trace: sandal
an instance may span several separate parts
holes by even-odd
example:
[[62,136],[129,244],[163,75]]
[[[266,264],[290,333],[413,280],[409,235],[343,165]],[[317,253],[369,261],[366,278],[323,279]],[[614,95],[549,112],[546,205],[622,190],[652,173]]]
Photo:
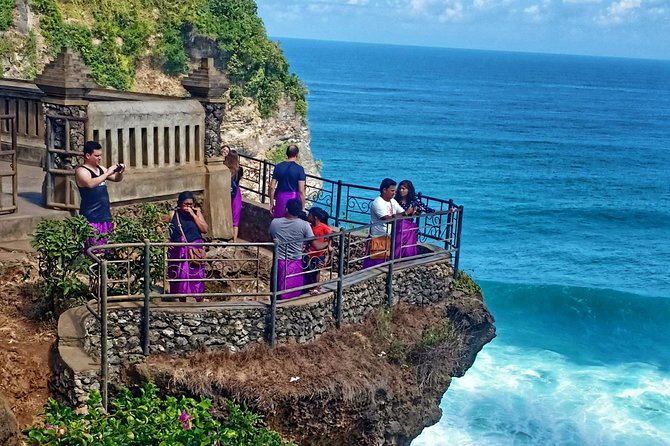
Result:
[[315,296],[322,293],[321,289],[318,287],[310,290],[309,294],[312,296]]

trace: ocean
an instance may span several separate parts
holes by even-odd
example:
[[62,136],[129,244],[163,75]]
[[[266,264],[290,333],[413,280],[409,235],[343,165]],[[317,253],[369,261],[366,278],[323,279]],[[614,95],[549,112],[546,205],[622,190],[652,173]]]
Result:
[[425,194],[454,199],[464,210],[461,267],[481,283],[487,304],[495,317],[498,337],[485,347],[464,377],[454,381],[440,403],[444,415],[437,424],[426,429],[411,445],[670,445],[670,222],[670,61],[602,58],[315,41],[278,38],[292,69],[307,85],[313,156],[323,161],[323,177],[376,187],[382,178],[409,179]]

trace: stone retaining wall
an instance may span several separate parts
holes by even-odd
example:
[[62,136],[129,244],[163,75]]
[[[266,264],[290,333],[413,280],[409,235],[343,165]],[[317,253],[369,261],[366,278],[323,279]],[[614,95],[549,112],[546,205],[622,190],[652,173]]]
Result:
[[[224,302],[220,303],[158,303],[151,306],[150,339],[150,352],[179,356],[203,350],[226,350],[235,351],[253,345],[266,342],[269,337],[270,305],[259,302]],[[277,303],[276,338],[278,343],[304,343],[314,340],[335,326],[335,289],[332,284],[324,287],[331,291],[318,296],[301,298]],[[402,301],[417,305],[428,305],[450,296],[453,271],[449,259],[442,257],[428,263],[419,261],[415,264],[397,265],[394,272],[394,302]],[[142,303],[133,302],[110,304],[108,310],[110,383],[115,381],[125,361],[142,358],[140,334]],[[343,324],[359,323],[371,312],[386,304],[386,268],[358,272],[356,277],[348,276],[342,296]],[[99,387],[95,368],[75,372],[68,365],[68,359],[59,346],[59,363],[52,384],[53,390],[75,406],[81,404],[88,390]],[[81,353],[97,361],[100,350],[100,323],[89,313],[81,313],[80,321],[82,328]]]

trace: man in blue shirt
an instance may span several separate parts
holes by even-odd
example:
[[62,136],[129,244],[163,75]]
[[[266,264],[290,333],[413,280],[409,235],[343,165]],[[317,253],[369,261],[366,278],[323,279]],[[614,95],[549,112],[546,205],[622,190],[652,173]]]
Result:
[[297,199],[301,201],[302,210],[304,211],[305,205],[305,187],[306,175],[303,167],[297,163],[297,159],[299,152],[299,148],[293,144],[288,146],[286,152],[287,160],[282,162],[275,166],[269,188],[270,209],[274,218],[278,218],[283,217],[288,200],[293,199]]

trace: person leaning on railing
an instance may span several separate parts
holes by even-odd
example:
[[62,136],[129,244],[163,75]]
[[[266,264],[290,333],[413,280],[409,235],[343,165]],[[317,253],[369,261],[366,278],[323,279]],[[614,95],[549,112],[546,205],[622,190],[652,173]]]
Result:
[[[279,244],[278,249],[278,263],[276,281],[278,291],[304,286],[304,280],[302,260],[302,240],[314,236],[311,226],[307,221],[298,218],[302,211],[302,203],[297,199],[289,199],[285,208],[285,216],[273,219],[268,230],[270,237]],[[286,299],[298,296],[302,293],[302,289],[283,294],[278,298]]]
[[[418,225],[410,219],[403,219],[396,222],[396,237],[395,258],[415,256],[417,253]],[[407,215],[419,215],[423,213],[431,213],[435,211],[420,201],[416,194],[413,183],[409,180],[402,180],[398,185],[396,193],[394,198],[403,209]]]
[[319,286],[320,276],[320,269],[328,264],[332,250],[332,239],[327,239],[323,236],[331,235],[332,231],[328,224],[329,215],[326,211],[318,207],[311,207],[307,215],[307,220],[311,225],[314,236],[318,238],[308,243],[307,252],[303,257],[303,268],[305,272],[305,284],[314,284],[315,286],[309,290],[311,295],[318,295],[321,291]]
[[306,174],[303,167],[297,163],[297,159],[299,152],[297,145],[291,144],[286,151],[287,160],[280,163],[275,166],[269,186],[268,194],[271,214],[272,212],[274,218],[278,218],[283,217],[287,202],[291,199],[298,199],[301,203],[303,212],[306,198],[305,191]]
[[370,217],[371,225],[369,230],[371,238],[368,243],[367,252],[368,257],[363,260],[363,268],[368,268],[385,262],[390,256],[390,227],[384,220],[390,220],[397,216],[403,216],[407,215],[406,211],[402,208],[394,198],[396,190],[396,182],[389,178],[385,178],[379,186],[380,194],[370,205]]

